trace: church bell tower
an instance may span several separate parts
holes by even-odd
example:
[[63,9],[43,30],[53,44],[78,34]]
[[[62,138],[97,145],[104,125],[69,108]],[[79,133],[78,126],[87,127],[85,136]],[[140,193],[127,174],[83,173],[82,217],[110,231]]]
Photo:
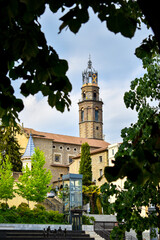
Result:
[[82,73],[82,82],[81,95],[81,99],[78,104],[79,106],[79,131],[80,137],[94,139],[98,139],[102,140],[103,138],[103,128],[102,107],[103,103],[102,101],[99,97],[98,76],[98,72],[94,70],[95,69],[92,67],[92,63],[89,57],[88,65],[87,69]]

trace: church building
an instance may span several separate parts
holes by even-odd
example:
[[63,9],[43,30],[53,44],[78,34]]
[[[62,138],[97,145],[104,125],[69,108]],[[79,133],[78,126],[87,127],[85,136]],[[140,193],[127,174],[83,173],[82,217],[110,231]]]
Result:
[[[81,99],[78,104],[79,106],[79,133],[80,137],[76,137],[38,131],[34,129],[21,127],[22,135],[18,135],[18,140],[23,152],[22,160],[24,165],[26,164],[30,165],[31,161],[31,157],[33,149],[39,147],[44,153],[46,162],[45,167],[51,170],[52,174],[52,178],[51,182],[54,187],[58,186],[62,180],[62,176],[68,173],[70,165],[75,157],[79,156],[81,149],[81,145],[86,142],[90,145],[90,150],[96,153],[102,153],[106,152],[107,154],[109,143],[103,140],[103,134],[103,108],[102,110],[103,103],[100,97],[98,82],[98,72],[93,69],[91,60],[89,59],[87,68],[82,74],[82,78]],[[105,166],[107,159],[107,155],[106,154]],[[101,171],[104,170],[100,167]],[[97,164],[100,162],[97,160]],[[96,162],[96,159],[93,161]]]

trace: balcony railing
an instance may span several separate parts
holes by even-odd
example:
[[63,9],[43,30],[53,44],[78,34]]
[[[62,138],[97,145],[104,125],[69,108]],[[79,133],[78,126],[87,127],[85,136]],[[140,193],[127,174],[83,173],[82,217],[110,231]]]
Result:
[[100,97],[99,99],[93,98],[82,98],[78,100],[80,101],[79,102],[85,101],[89,101],[93,100],[94,101],[98,101],[102,102],[102,99]]

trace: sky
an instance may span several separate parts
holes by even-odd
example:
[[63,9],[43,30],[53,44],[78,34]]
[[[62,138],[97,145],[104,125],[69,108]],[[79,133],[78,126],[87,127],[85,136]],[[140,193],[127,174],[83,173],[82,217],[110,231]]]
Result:
[[114,34],[107,29],[105,23],[101,23],[95,14],[90,10],[90,18],[89,22],[83,25],[77,34],[73,34],[69,29],[65,30],[58,34],[61,21],[58,19],[63,15],[59,12],[58,14],[53,14],[48,8],[39,21],[45,34],[48,44],[52,46],[58,54],[60,59],[66,59],[69,65],[69,69],[67,75],[72,85],[72,91],[70,94],[70,98],[72,102],[69,113],[66,108],[65,113],[59,113],[56,109],[49,106],[46,98],[39,94],[25,98],[23,97],[25,108],[19,115],[21,124],[23,123],[24,127],[32,128],[39,131],[74,136],[79,136],[79,121],[78,102],[81,97],[82,77],[82,73],[87,67],[90,54],[93,68],[98,71],[98,84],[100,88],[100,98],[102,98],[103,104],[103,133],[107,142],[112,143],[121,142],[121,131],[124,127],[128,127],[137,120],[137,114],[134,110],[126,109],[123,99],[124,93],[129,90],[131,81],[138,77],[143,76],[144,72],[141,60],[134,55],[135,49],[140,45],[144,38],[148,36],[150,32],[143,26],[142,30],[138,30],[132,39],[126,38],[118,34]]

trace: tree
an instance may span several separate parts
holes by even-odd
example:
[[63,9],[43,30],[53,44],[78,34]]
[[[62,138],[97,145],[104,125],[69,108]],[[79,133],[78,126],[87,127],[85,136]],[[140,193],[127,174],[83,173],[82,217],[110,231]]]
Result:
[[14,196],[14,189],[13,191],[14,184],[14,180],[12,170],[12,165],[10,161],[9,162],[9,158],[6,154],[5,161],[2,161],[2,158],[0,154],[0,199],[2,199],[6,201],[7,204],[8,199],[12,199]]
[[88,143],[84,143],[83,145],[82,143],[81,150],[81,156],[79,172],[81,174],[83,174],[83,185],[87,185],[87,186],[91,184],[92,180],[92,171],[91,160],[90,151],[90,147]]
[[[123,239],[125,232],[131,229],[135,230],[137,235],[138,240],[142,240],[142,233],[147,229],[160,227],[160,208],[159,210],[160,202],[159,194],[160,188],[157,188],[154,184],[150,182],[146,182],[143,186],[135,184],[128,180],[124,185],[124,189],[118,190],[116,185],[107,183],[101,186],[101,192],[102,202],[103,208],[105,213],[110,214],[116,214],[117,220],[119,222],[119,226],[115,227],[111,233],[112,239],[115,239],[117,235],[119,239]],[[151,214],[147,211],[145,216],[142,216],[142,209],[145,213],[145,211],[151,204],[155,205],[157,214],[154,212]],[[110,196],[112,196],[115,195],[116,199],[114,203],[110,203]]]
[[102,208],[100,196],[101,195],[100,188],[98,186],[92,185],[87,186],[83,185],[83,194],[84,198],[89,198],[89,199],[91,210],[90,212],[94,214],[99,213],[97,214],[102,214]]
[[15,136],[17,132],[20,133],[20,130],[17,125],[16,129],[12,123],[11,122],[9,126],[5,126],[1,125],[0,128],[0,150],[2,161],[5,161],[6,157],[7,156],[8,156],[8,160],[11,162],[12,166],[12,171],[21,172],[22,168],[21,156],[20,149],[20,144],[19,146],[17,139],[16,141],[16,136]]
[[143,65],[147,72],[144,76],[131,82],[131,90],[125,93],[124,99],[126,107],[135,108],[138,113],[138,120],[135,124],[131,124],[131,126],[122,130],[121,135],[123,139],[123,142],[120,147],[118,152],[115,157],[115,163],[114,167],[106,167],[105,171],[105,175],[109,181],[114,181],[118,179],[127,176],[130,180],[139,184],[143,184],[148,181],[153,182],[156,186],[160,181],[160,175],[159,171],[160,167],[160,111],[159,113],[160,104],[159,106],[160,95],[159,91],[160,87],[160,67],[159,63],[160,59],[158,55],[156,55],[151,58],[145,57],[143,60]]
[[[138,239],[142,240],[142,231],[151,227],[160,227],[160,184],[159,186],[160,178],[159,170],[160,168],[160,114],[159,109],[160,91],[159,93],[160,85],[160,67],[159,62],[160,60],[159,55],[155,55],[152,51],[148,56],[143,58],[143,66],[147,71],[144,76],[131,82],[131,90],[124,95],[124,99],[126,106],[136,110],[138,113],[138,118],[137,122],[129,127],[122,130],[121,134],[123,141],[115,157],[114,167],[105,167],[105,177],[110,182],[115,181],[119,178],[123,178],[127,176],[128,181],[126,181],[124,191],[117,190],[115,186],[106,184],[101,188],[104,195],[104,199],[106,200],[106,208],[108,208],[115,213],[117,213],[117,218],[120,223],[124,220],[124,224],[121,224],[115,229],[121,237],[126,229],[128,232],[130,228],[135,229]],[[140,216],[142,206],[149,208],[150,204],[154,205],[156,210],[154,214],[148,215],[145,219]],[[116,194],[116,200],[114,204],[109,205],[106,195],[111,195]],[[142,56],[144,55],[144,49],[138,49],[136,53]]]
[[[14,89],[11,82],[19,78],[23,79],[20,88],[21,94],[26,97],[31,94],[33,95],[39,92],[48,97],[48,102],[51,107],[56,107],[59,111],[63,112],[66,106],[69,110],[70,103],[69,94],[72,88],[71,84],[66,75],[68,69],[68,65],[66,61],[59,58],[53,47],[47,45],[44,33],[42,32],[40,23],[38,21],[45,11],[46,4],[54,14],[61,9],[64,14],[60,19],[62,23],[59,28],[60,32],[67,27],[74,33],[78,32],[82,24],[86,23],[89,19],[89,8],[93,9],[94,12],[101,21],[105,21],[108,29],[115,33],[119,32],[125,37],[133,38],[136,30],[141,28],[141,22],[151,26],[155,34],[156,40],[159,44],[160,26],[158,8],[159,10],[158,2],[154,1],[149,1],[139,0],[135,1],[129,0],[124,1],[120,0],[98,1],[85,1],[81,0],[77,1],[73,0],[69,1],[63,0],[60,1],[46,0],[33,1],[29,0],[25,1],[15,0],[8,1],[2,0],[1,3],[0,13],[1,17],[0,24],[0,77],[1,81],[0,86],[0,117],[5,124],[9,124],[10,118],[14,118],[18,119],[18,114],[24,107],[22,99],[18,99],[14,94]],[[146,40],[147,50],[149,53],[152,47]]]
[[18,189],[15,191],[24,198],[25,198],[29,201],[32,201],[41,202],[46,198],[48,189],[47,186],[50,182],[52,176],[50,170],[47,171],[44,167],[45,162],[44,153],[37,148],[31,158],[31,163],[32,169],[29,169],[28,165],[24,168],[22,170],[22,174],[19,178],[17,184],[16,182]]

